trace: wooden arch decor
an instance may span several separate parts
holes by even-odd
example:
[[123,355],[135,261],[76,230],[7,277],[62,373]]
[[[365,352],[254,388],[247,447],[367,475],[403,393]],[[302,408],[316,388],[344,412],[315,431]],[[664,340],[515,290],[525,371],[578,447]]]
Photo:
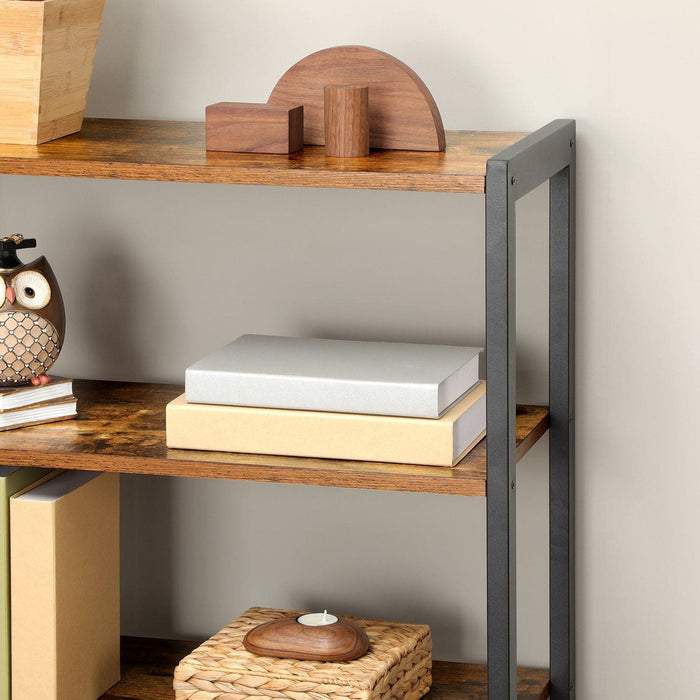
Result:
[[429,151],[441,151],[445,149],[445,136],[441,117],[431,93],[417,74],[405,64],[387,53],[365,46],[340,46],[322,50],[308,56],[291,67],[280,79],[270,95],[268,103],[276,105],[304,105],[304,144],[324,145],[324,87],[328,85],[355,85],[369,87],[369,108],[370,144],[371,148]]

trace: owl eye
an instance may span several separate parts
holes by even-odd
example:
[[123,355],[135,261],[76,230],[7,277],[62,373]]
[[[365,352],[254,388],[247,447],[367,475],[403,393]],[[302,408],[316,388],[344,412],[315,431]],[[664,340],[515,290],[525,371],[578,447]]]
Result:
[[16,291],[17,299],[23,306],[35,310],[44,308],[50,300],[51,296],[50,286],[45,277],[38,272],[34,271],[26,271],[19,274],[14,280],[12,285]]

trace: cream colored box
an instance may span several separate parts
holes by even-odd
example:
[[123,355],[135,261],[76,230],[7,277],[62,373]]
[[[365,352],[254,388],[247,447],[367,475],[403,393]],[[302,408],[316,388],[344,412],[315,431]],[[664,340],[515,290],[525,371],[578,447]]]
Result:
[[91,78],[105,0],[45,0],[38,2],[23,0],[0,0],[0,143],[23,144],[39,144],[80,130]]
[[12,700],[95,700],[120,679],[119,523],[119,479],[118,474],[68,471],[10,498],[12,687]]
[[457,463],[485,434],[486,418],[486,388],[483,380],[439,419],[233,406],[187,403],[184,393],[166,406],[166,439],[168,447],[177,448],[352,460],[376,461],[450,467]]

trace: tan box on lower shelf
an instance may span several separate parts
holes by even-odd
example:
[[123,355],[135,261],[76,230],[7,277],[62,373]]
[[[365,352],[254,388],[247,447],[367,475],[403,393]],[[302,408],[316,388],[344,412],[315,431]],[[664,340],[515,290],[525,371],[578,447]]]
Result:
[[253,655],[243,647],[243,638],[249,630],[265,622],[298,612],[255,607],[245,612],[182,660],[175,670],[173,686],[178,700],[194,698],[205,700],[247,700],[252,696],[259,698],[288,698],[292,700],[417,700],[429,692],[431,683],[432,645],[429,627],[425,625],[407,624],[348,618],[366,631],[370,641],[369,652],[356,660],[344,663],[294,660]]
[[81,471],[63,471],[10,498],[11,654],[12,700],[96,700],[120,679],[119,506],[119,474]]

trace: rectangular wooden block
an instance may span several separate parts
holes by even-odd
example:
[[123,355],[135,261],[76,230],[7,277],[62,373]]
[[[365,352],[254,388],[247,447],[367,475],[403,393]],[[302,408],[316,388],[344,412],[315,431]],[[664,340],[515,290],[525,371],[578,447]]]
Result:
[[347,618],[365,630],[370,642],[369,652],[350,662],[301,661],[253,655],[243,647],[243,638],[248,631],[265,622],[301,612],[254,607],[245,612],[183,659],[175,670],[173,686],[178,700],[197,698],[209,700],[241,700],[269,698],[296,700],[417,700],[429,692],[432,681],[432,646],[429,626]]
[[303,106],[289,108],[283,106],[264,104],[222,102],[206,107],[206,147],[208,151],[222,151],[279,154],[288,154],[300,150],[303,145]]
[[41,2],[28,2],[21,0],[0,0],[0,143],[39,144],[80,130],[91,77],[104,4],[104,0],[45,0]]

